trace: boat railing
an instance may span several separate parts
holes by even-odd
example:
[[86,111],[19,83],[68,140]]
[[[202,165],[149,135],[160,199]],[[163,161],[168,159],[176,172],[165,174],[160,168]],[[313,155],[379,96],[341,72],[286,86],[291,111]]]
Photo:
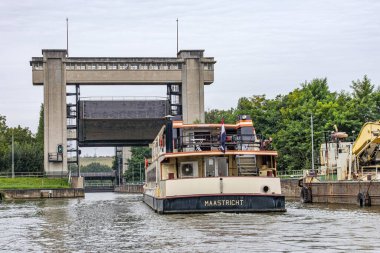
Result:
[[[180,152],[200,151],[219,150],[221,145],[220,135],[215,135],[210,133],[208,134],[194,134],[182,135],[174,140],[174,149],[176,149]],[[265,145],[263,141],[257,135],[243,134],[227,134],[225,144],[227,150],[257,150],[264,149]]]

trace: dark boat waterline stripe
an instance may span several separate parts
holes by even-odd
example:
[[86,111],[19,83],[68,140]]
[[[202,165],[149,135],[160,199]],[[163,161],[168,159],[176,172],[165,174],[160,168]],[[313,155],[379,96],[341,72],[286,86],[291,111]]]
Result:
[[266,212],[286,212],[285,203],[285,196],[260,195],[254,195],[236,196],[238,195],[222,196],[218,195],[214,196],[196,196],[184,198],[158,199],[144,193],[144,202],[154,210],[159,213],[163,214],[186,213],[205,213],[218,212],[241,213]]
[[230,197],[249,196],[271,197],[282,197],[286,196],[282,194],[247,194],[245,193],[241,194],[235,193],[237,194],[231,193],[233,194],[202,194],[184,195],[179,195],[163,197],[155,197],[151,195],[147,194],[144,193],[144,194],[153,198],[162,200],[165,199],[186,198],[203,197],[221,197],[226,196]]

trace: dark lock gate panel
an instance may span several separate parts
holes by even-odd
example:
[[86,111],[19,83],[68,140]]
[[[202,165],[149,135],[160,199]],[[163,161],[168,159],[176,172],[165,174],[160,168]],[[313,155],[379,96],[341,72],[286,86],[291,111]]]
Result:
[[162,127],[165,123],[165,118],[169,113],[169,104],[168,100],[130,100],[126,101],[110,100],[99,101],[87,100],[81,100],[79,103],[79,123],[78,128],[79,146],[86,147],[90,147],[101,146],[105,147],[110,146],[138,146],[147,145],[152,142]]

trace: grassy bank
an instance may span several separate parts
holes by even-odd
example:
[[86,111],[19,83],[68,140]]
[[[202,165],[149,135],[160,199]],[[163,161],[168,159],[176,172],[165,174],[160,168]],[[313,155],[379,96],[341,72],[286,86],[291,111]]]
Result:
[[25,178],[19,177],[21,178],[0,178],[0,189],[32,189],[53,188],[70,188],[70,186],[66,178],[61,179],[59,178]]

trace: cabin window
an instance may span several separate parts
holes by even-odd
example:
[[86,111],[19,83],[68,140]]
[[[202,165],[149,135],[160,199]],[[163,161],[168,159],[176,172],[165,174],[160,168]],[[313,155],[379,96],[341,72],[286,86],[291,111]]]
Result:
[[116,70],[117,69],[117,65],[115,64],[108,64],[108,69],[111,70]]
[[142,70],[147,70],[148,69],[148,65],[144,64],[140,64],[139,69]]
[[98,64],[97,67],[98,70],[106,70],[106,65],[104,64]]
[[[33,65],[33,70],[42,70],[43,68],[43,67],[42,63],[33,63],[32,67]],[[67,66],[66,64],[66,69],[68,69]]]
[[171,70],[177,70],[178,68],[178,64],[171,64],[170,67]]
[[156,169],[154,166],[154,168],[149,170],[147,173],[147,182],[156,182]]
[[213,64],[211,63],[204,63],[204,70],[213,70]]
[[128,66],[128,64],[119,64],[119,66],[118,66],[120,70],[126,70]]
[[94,64],[87,64],[86,68],[88,69],[86,70],[95,70],[96,69],[96,65]]
[[158,70],[159,68],[157,64],[150,64],[149,67],[150,70]]

